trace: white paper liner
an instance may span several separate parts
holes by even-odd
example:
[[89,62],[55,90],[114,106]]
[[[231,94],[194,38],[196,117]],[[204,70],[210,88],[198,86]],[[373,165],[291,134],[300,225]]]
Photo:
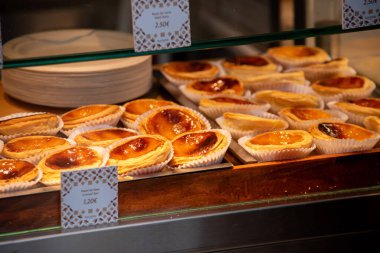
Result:
[[119,120],[122,122],[123,126],[129,129],[135,130],[137,129],[134,129],[135,125],[134,126],[135,121],[131,122],[122,118]]
[[[228,131],[221,129],[214,129],[211,131],[217,131],[224,135],[227,139],[227,144],[224,148],[212,153],[205,156],[200,159],[191,161],[187,163],[182,164],[178,166],[172,167],[172,169],[178,169],[195,168],[204,167],[220,163],[223,159],[225,154],[227,151],[232,139],[230,134]],[[206,130],[202,130],[204,131],[208,131]],[[199,131],[197,132],[203,132]]]
[[366,115],[356,114],[335,105],[335,103],[340,102],[338,101],[332,101],[327,103],[327,106],[331,109],[340,111],[348,116],[348,120],[347,121],[348,123],[352,123],[358,125],[363,126],[364,119],[370,115]]
[[66,130],[62,129],[61,130],[62,133],[68,137],[75,129],[80,128],[87,126],[106,125],[112,126],[116,126],[125,110],[126,109],[122,106],[119,106],[119,112],[108,115],[104,117],[92,120],[89,121],[82,124],[75,128]]
[[[120,178],[124,179],[128,179],[128,177],[133,176],[138,176],[148,174],[156,173],[162,170],[169,163],[172,158],[174,154],[174,151],[172,146],[169,154],[166,160],[158,164],[143,166],[145,167],[136,168],[132,169],[126,173],[120,174],[119,175]],[[106,151],[108,155],[110,151],[111,150],[122,143],[123,143],[130,139],[134,139],[138,137],[133,136],[118,141],[111,145],[106,148]]]
[[376,85],[372,82],[371,81],[369,89],[365,90],[361,90],[357,89],[357,90],[346,91],[342,90],[341,94],[329,95],[320,94],[316,92],[326,103],[334,101],[353,100],[369,97],[376,88]]
[[323,140],[315,138],[314,138],[313,142],[317,145],[317,149],[320,153],[327,154],[345,153],[348,152],[363,151],[368,150],[373,148],[379,140],[380,139],[380,135],[376,133],[376,136],[362,141],[360,141],[353,139],[339,139]]
[[190,111],[191,111],[191,113],[196,115],[202,122],[204,122],[206,129],[211,129],[211,126],[209,121],[200,113],[190,108],[178,105],[167,105],[169,106],[165,106],[157,108],[154,109],[146,112],[139,116],[135,121],[132,129],[134,129],[138,131],[140,123],[144,121],[147,117],[159,110],[164,110],[167,108],[178,107],[185,110]]
[[[247,130],[240,130],[229,126],[224,123],[224,116],[217,118],[216,121],[220,127],[230,132],[232,136],[233,139],[237,140],[242,137],[248,135],[256,135],[260,133],[271,131],[275,129],[267,129]],[[276,129],[275,130],[283,130],[288,128],[289,126],[288,122],[276,115],[270,113],[264,112],[260,112],[262,113],[255,113],[250,115],[252,115],[264,118],[271,119],[277,119],[282,120],[285,124],[286,125],[282,128]]]
[[[88,147],[90,148],[101,154],[102,158],[102,163],[97,167],[101,167],[105,166],[106,162],[108,161],[109,155],[106,151],[106,149],[101,147]],[[59,185],[61,184],[61,180],[59,176],[59,179],[47,180],[43,180],[43,178],[41,178],[40,182],[46,186]],[[72,170],[63,170],[60,172],[70,171],[74,171]],[[91,169],[92,168],[87,168],[87,169]],[[85,169],[81,169],[81,170],[85,170]]]
[[[74,142],[75,142],[75,137],[78,135],[89,131],[96,130],[111,128],[115,128],[123,130],[126,130],[130,132],[136,133],[137,135],[139,134],[136,130],[124,128],[118,128],[114,126],[106,125],[97,125],[95,126],[86,126],[78,128],[75,128],[69,136],[68,139]],[[114,140],[117,141],[119,140]]]
[[[274,104],[270,104],[270,106],[271,106],[269,111],[273,113],[278,114],[279,111],[284,108],[290,106],[282,106]],[[318,106],[315,108],[319,109],[323,109],[325,104],[323,100],[323,99],[318,96],[314,94],[310,94],[313,95],[315,95],[318,101]],[[255,94],[253,94],[251,98],[252,101],[258,103],[262,102],[263,101],[259,101],[255,96]]]
[[[195,93],[190,91],[186,89],[187,85],[181,85],[180,87],[179,85],[179,90],[189,99],[193,102],[197,104],[199,104],[199,101],[202,99],[207,99],[212,98],[216,96],[224,96],[222,95],[229,96],[240,96],[239,94],[231,93],[226,93],[220,92],[222,93],[207,94]],[[241,96],[243,96],[242,94]]]
[[38,170],[38,174],[36,178],[31,181],[27,182],[16,182],[7,184],[3,186],[0,186],[0,193],[12,192],[15,191],[24,190],[32,187],[38,183],[42,177],[42,172],[39,168]]
[[311,153],[316,147],[316,145],[312,143],[312,146],[308,148],[296,148],[276,150],[253,150],[244,144],[250,139],[256,135],[249,135],[247,136],[241,137],[238,141],[239,145],[241,146],[251,155],[259,162],[273,161],[284,160],[295,159],[305,157]]
[[300,84],[285,80],[285,81],[274,83],[251,83],[247,80],[243,80],[243,83],[246,88],[254,91],[265,90],[280,90],[285,91],[298,90],[299,88],[299,92],[293,91],[291,92],[301,93],[303,94],[310,93],[310,89],[308,89],[311,82],[307,80],[306,79],[304,83]]
[[348,116],[342,112],[341,112],[337,110],[325,110],[325,111],[333,116],[334,117],[313,120],[309,120],[295,121],[280,112],[279,111],[279,115],[287,121],[292,129],[296,129],[308,131],[309,128],[313,125],[315,125],[323,122],[327,120],[330,122],[346,122],[348,118]]
[[307,67],[297,67],[288,69],[283,72],[302,71],[303,71],[306,79],[312,82],[327,79],[334,78],[340,76],[351,76],[356,75],[356,70],[351,67],[347,66],[344,68],[312,68],[305,66]]
[[[57,134],[62,128],[64,123],[63,122],[60,116],[56,115],[58,119],[58,123],[59,122],[57,127],[52,129],[41,131],[32,132],[26,133],[22,133],[11,135],[0,135],[0,140],[2,140],[5,142],[18,137],[28,136],[35,135],[49,135],[53,136]],[[17,113],[5,116],[0,118],[0,121],[16,118],[41,114],[46,114],[46,112],[30,112],[28,113]]]

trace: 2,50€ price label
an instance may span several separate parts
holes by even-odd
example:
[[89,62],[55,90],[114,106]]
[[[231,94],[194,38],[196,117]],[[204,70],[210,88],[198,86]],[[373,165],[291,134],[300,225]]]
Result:
[[190,46],[191,44],[191,39],[189,13],[189,0],[132,0],[133,34],[134,32],[134,47],[136,52],[160,50],[174,48]]
[[350,29],[368,26],[380,25],[380,0],[343,0],[342,23],[342,29]]

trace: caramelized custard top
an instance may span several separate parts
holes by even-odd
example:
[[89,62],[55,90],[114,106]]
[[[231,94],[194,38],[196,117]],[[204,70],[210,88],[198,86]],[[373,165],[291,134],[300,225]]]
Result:
[[365,129],[352,125],[340,123],[322,123],[318,125],[318,129],[323,133],[331,137],[339,139],[350,139],[363,140],[371,137],[373,134]]
[[304,108],[293,108],[289,111],[299,119],[302,120],[313,120],[325,118],[329,118],[332,116],[326,112],[322,111],[323,110]]
[[62,116],[63,121],[67,122],[78,119],[83,118],[99,113],[109,107],[111,106],[109,105],[90,105],[92,106],[87,106],[78,108],[71,111],[63,115]]
[[48,113],[43,113],[41,114],[32,115],[26,116],[22,116],[10,119],[0,121],[0,126],[6,126],[14,124],[21,122],[27,121],[31,121],[39,119],[43,119],[56,118],[56,115]]
[[174,65],[175,70],[179,72],[196,72],[201,71],[208,70],[212,68],[212,66],[210,63],[199,61],[192,61],[188,62],[179,62]]
[[129,103],[125,106],[125,108],[126,112],[137,115],[140,115],[150,110],[160,107],[173,104],[169,101],[162,100],[142,101],[140,101],[136,100],[136,101]]
[[12,152],[21,152],[29,150],[34,150],[46,148],[50,148],[66,144],[66,140],[59,138],[51,136],[46,136],[39,138],[38,138],[31,136],[32,137],[23,138],[19,140],[13,141],[6,144],[7,149]]
[[89,165],[94,164],[99,161],[98,154],[93,150],[89,148],[77,146],[54,154],[49,157],[45,162],[45,165],[49,167],[50,169],[59,170],[72,169],[77,167]]
[[82,137],[88,140],[92,141],[96,141],[115,140],[120,139],[136,135],[137,134],[132,132],[119,129],[102,129],[100,130],[96,130],[81,134]]
[[209,100],[213,100],[217,102],[226,103],[243,104],[255,104],[253,103],[248,101],[237,99],[226,97],[219,97],[215,98],[212,98]]
[[173,142],[174,154],[176,156],[186,157],[187,156],[195,156],[206,155],[209,151],[213,149],[214,146],[217,141],[217,135],[213,132],[203,132],[201,133],[190,133],[183,136],[177,139]]
[[20,177],[28,173],[33,170],[35,166],[31,163],[19,160],[0,160],[0,180],[8,180],[14,178]]
[[209,92],[213,92],[218,93],[216,92],[221,92],[228,89],[240,90],[240,84],[238,80],[237,79],[221,77],[220,78],[216,78],[210,81],[199,81],[192,84],[192,87],[197,90]]
[[147,133],[152,134],[158,134],[163,136],[169,139],[173,139],[176,136],[182,133],[187,132],[202,130],[204,127],[203,123],[197,118],[184,111],[173,109],[166,109],[159,112],[152,117],[146,126]]
[[337,77],[339,78],[334,78],[321,81],[320,81],[317,83],[323,86],[339,88],[340,89],[352,89],[359,88],[363,87],[364,83],[364,80],[358,77]]
[[354,101],[352,101],[350,102],[360,106],[372,108],[380,109],[380,100],[378,99],[372,99],[369,98],[365,99],[361,99]]
[[236,65],[243,65],[260,66],[264,66],[269,64],[269,63],[265,58],[258,56],[252,56],[250,57],[241,57],[229,58],[225,61],[232,63]]
[[250,140],[250,143],[254,145],[285,145],[300,142],[303,140],[303,136],[301,134],[295,133],[289,134],[291,133],[283,132],[267,132],[269,133],[260,134],[254,137]]
[[134,139],[112,149],[110,153],[110,159],[124,160],[141,156],[150,152],[156,149],[163,144],[163,141],[154,138],[146,137],[140,137],[142,138],[138,138]]
[[276,50],[276,54],[277,54],[289,57],[305,57],[317,55],[318,51],[312,48],[306,47],[281,47]]

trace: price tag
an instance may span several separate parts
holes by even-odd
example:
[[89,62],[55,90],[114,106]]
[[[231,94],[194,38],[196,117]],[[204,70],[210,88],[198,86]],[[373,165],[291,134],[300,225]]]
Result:
[[64,229],[115,222],[118,218],[118,175],[116,166],[109,166],[100,168],[63,172],[61,174],[61,224]]
[[191,46],[189,0],[132,0],[132,14],[133,22],[134,44],[134,48],[136,52],[150,51]]
[[343,4],[342,29],[350,29],[368,26],[376,25],[380,25],[380,0],[343,0]]

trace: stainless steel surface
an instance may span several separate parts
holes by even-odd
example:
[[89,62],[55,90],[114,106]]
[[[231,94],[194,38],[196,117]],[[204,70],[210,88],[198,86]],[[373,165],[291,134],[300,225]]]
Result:
[[229,251],[250,252],[254,249],[260,249],[264,252],[323,252],[346,252],[352,250],[356,252],[362,252],[370,244],[376,244],[380,234],[380,192],[354,197],[340,198],[324,201],[305,201],[300,204],[289,204],[259,208],[243,207],[208,211],[201,213],[170,214],[165,216],[127,221],[122,221],[117,225],[87,228],[80,230],[63,231],[57,230],[49,232],[33,233],[26,235],[0,238],[0,252],[4,253],[11,252],[89,252],[93,253],[102,252],[196,252]]
[[[182,93],[178,88],[179,87],[171,83],[164,78],[158,78],[159,82],[177,101],[182,105],[198,111],[199,111],[198,106],[190,100],[185,96]],[[247,164],[252,163],[256,163],[257,161],[239,145],[236,141],[232,139],[231,143],[229,148],[234,155],[238,158],[240,162]],[[216,122],[212,119],[208,118],[212,127],[215,128],[220,128]]]

